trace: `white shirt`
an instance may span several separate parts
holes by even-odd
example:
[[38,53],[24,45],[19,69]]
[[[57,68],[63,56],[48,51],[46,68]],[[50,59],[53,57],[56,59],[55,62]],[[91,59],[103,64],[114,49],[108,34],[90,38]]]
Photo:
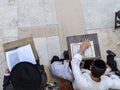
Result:
[[79,67],[80,63],[82,60],[82,56],[80,54],[76,54],[73,58],[71,62],[73,74],[75,79],[73,82],[73,85],[75,86],[73,86],[75,90],[107,90],[111,88],[114,89],[120,89],[120,81],[119,77],[115,75],[111,75],[111,77],[109,77],[105,75],[101,76],[101,80],[100,82],[96,82],[91,79],[90,74],[90,73],[85,72],[87,73],[82,73],[82,72]]
[[56,77],[62,78],[63,79],[68,80],[72,82],[74,80],[72,71],[69,66],[69,62],[64,61],[64,63],[61,62],[63,61],[56,61],[50,65],[50,70],[51,74],[55,76]]

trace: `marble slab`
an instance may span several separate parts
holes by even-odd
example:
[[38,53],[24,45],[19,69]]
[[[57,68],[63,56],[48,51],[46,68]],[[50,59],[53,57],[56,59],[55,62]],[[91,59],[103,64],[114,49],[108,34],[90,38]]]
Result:
[[57,56],[61,58],[61,53],[60,46],[59,37],[58,36],[55,36],[51,37],[47,37],[47,43],[48,55],[48,59],[50,64],[50,60],[52,59],[52,57],[56,55]]
[[0,29],[1,31],[0,32],[2,32],[2,37],[18,37],[17,21],[17,6],[6,6],[4,7],[0,7],[0,13],[1,11],[0,18]]
[[34,38],[34,41],[35,47],[37,51],[39,57],[40,63],[41,64],[49,65],[47,64],[49,64],[48,61],[48,57],[47,46],[47,42],[46,38]]
[[120,1],[118,0],[81,0],[81,4],[84,17],[85,21],[86,29],[91,30],[101,28],[114,28],[114,22],[115,16],[115,12],[120,9]]
[[9,6],[17,4],[17,0],[0,0],[0,7],[7,6]]
[[80,2],[80,0],[75,0],[77,1],[71,0],[55,0],[56,10],[56,12],[58,23],[59,32],[60,40],[61,49],[64,50],[68,49],[67,48],[66,37],[69,36],[78,35],[85,34],[86,32],[85,27],[84,20],[81,7]]
[[54,1],[52,0],[51,1],[49,0],[43,1],[45,0],[18,0],[18,27],[24,27],[35,26],[39,26],[49,24],[56,24],[56,17]]

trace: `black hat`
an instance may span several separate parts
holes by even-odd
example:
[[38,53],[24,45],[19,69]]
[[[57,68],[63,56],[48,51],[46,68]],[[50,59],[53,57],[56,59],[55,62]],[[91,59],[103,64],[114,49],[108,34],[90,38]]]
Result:
[[33,65],[32,63],[26,62],[21,62],[17,64],[16,64],[13,68],[11,72],[10,79],[11,79],[11,83],[15,89],[16,90],[40,90],[41,76],[39,69],[35,66],[37,65]]

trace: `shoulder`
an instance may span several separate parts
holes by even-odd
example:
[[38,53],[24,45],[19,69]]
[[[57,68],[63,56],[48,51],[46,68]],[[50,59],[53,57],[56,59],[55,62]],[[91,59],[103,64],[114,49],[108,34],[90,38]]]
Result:
[[101,82],[106,85],[112,85],[113,81],[112,78],[108,77],[110,76],[103,75],[102,77],[101,75]]
[[116,75],[113,75],[110,77],[103,75],[101,78],[102,85],[109,88],[114,88],[112,89],[116,88],[116,89],[120,88],[120,80],[117,76],[116,78]]
[[101,77],[102,82],[103,81],[110,81],[111,79],[109,76],[103,75]]

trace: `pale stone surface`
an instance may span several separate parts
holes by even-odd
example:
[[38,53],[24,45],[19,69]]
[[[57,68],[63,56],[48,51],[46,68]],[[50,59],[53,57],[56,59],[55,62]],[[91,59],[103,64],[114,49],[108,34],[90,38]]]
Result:
[[75,0],[77,1],[71,0],[55,0],[56,8],[56,12],[58,23],[59,32],[60,40],[61,49],[63,50],[67,49],[66,38],[66,36],[79,35],[86,33],[84,23],[82,12],[80,4],[80,0]]
[[2,47],[3,42],[2,38],[1,40],[0,38],[0,51],[3,51],[3,45]]
[[0,58],[1,56],[0,60],[0,64],[4,63],[5,62],[6,64],[5,56],[4,52],[0,52]]
[[7,67],[5,60],[1,63],[0,69],[1,67],[0,74],[0,78],[3,78],[5,70]]
[[0,90],[4,90],[2,89],[3,81],[4,72],[7,67],[6,63],[5,58],[4,52],[0,52]]
[[120,57],[118,58],[115,57],[115,59],[117,62],[118,69],[120,70]]
[[41,65],[42,64],[49,65],[50,63],[50,61],[54,55],[56,55],[60,57],[61,57],[61,53],[60,49],[59,38],[58,36],[51,36],[53,37],[39,38],[34,38],[34,41],[37,52],[40,60]]
[[[120,28],[119,28],[115,30],[114,29],[114,33],[116,34],[116,36],[118,39],[120,38]],[[120,40],[118,40],[119,42]]]
[[5,43],[13,41],[18,40],[18,37],[10,37],[8,38],[4,37],[3,39],[3,43]]
[[0,29],[2,33],[2,36],[5,37],[17,37],[18,36],[18,32],[17,29],[18,31],[17,26],[17,7],[15,6],[6,6],[4,7],[0,7],[0,13],[1,11],[0,18]]
[[42,13],[44,13],[43,10],[42,6],[43,8],[43,4],[39,2],[41,0],[18,0],[18,26],[21,27],[37,26],[42,25],[40,24],[44,22],[44,19],[41,18],[45,18],[44,17]]
[[19,28],[19,38],[23,38],[31,36],[36,37],[47,37],[54,36],[58,35],[58,30],[57,25],[45,25],[41,26],[27,27]]
[[3,6],[8,6],[15,5],[17,0],[0,0],[0,7]]
[[19,38],[23,38],[31,36],[34,37],[46,37],[46,28],[47,27],[43,26],[36,27],[38,26],[34,27],[27,27],[19,28]]
[[47,49],[48,55],[48,59],[50,64],[50,60],[52,59],[52,57],[56,55],[56,56],[61,57],[60,45],[59,41],[59,37],[58,36],[55,36],[51,37],[47,37],[47,47],[48,51]]
[[0,78],[0,83],[1,81],[0,86],[0,90],[3,90],[3,86],[2,88],[3,82],[3,78]]
[[47,42],[46,37],[44,38],[34,38],[34,41],[35,47],[37,51],[39,57],[40,63],[41,64],[49,65],[48,64],[48,57],[47,46]]
[[[49,24],[56,24],[56,21],[55,8],[53,0],[45,0],[47,1],[41,0],[18,0],[18,26],[21,27],[37,26]],[[48,1],[50,2],[47,2]]]
[[58,27],[55,23],[55,25],[47,25],[46,30],[46,37],[57,36],[58,36]]
[[105,60],[106,60],[106,54],[107,56],[106,50],[111,50],[117,54],[117,57],[120,57],[120,52],[119,54],[120,50],[120,46],[117,46],[117,42],[119,41],[120,36],[119,37],[116,35],[120,35],[120,32],[120,31],[113,31],[113,29],[98,29],[96,30],[89,30],[88,33],[97,33],[98,35],[99,44],[102,58]]
[[120,10],[120,0],[119,0],[114,1],[116,2],[116,11]]
[[4,37],[18,37],[18,29],[16,28],[11,29],[11,31],[8,27],[8,29],[4,29],[3,32]]
[[3,36],[3,32],[0,26],[0,40]]
[[115,12],[120,9],[120,1],[118,0],[81,0],[81,4],[84,16],[86,27],[86,29],[90,29],[105,28],[114,28],[114,22],[115,16]]
[[56,15],[55,5],[54,0],[45,0],[43,1],[44,7],[44,15],[45,23],[43,24],[57,24]]

